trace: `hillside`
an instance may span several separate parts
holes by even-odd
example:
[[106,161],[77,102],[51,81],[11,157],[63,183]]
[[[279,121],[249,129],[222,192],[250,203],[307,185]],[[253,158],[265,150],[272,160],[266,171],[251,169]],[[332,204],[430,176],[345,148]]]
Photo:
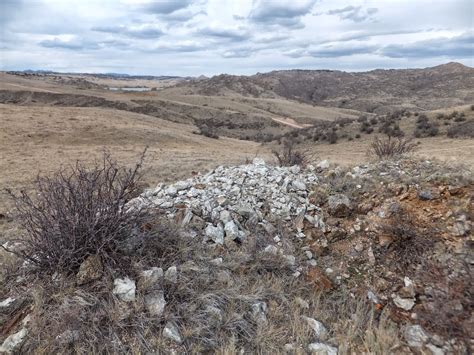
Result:
[[367,72],[355,73],[325,70],[294,70],[276,71],[248,76],[219,75],[206,80],[202,80],[179,84],[178,86],[181,91],[188,94],[217,95],[239,95],[262,98],[284,98],[317,105],[353,109],[368,112],[385,113],[395,109],[406,108],[421,110],[431,110],[474,102],[474,69],[458,63],[449,63],[444,65],[423,69],[375,70]]

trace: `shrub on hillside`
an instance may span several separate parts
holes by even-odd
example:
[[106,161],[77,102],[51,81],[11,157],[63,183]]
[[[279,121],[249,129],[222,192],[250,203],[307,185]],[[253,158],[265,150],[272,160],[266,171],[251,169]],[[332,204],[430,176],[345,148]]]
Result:
[[409,138],[401,138],[403,137],[394,138],[390,136],[384,139],[376,136],[370,146],[368,153],[369,156],[374,156],[380,159],[392,158],[413,152],[416,148],[416,144]]
[[34,197],[23,191],[19,194],[7,190],[15,205],[19,221],[25,232],[20,241],[23,246],[19,251],[11,251],[37,266],[39,270],[51,273],[56,271],[68,273],[77,271],[82,262],[90,255],[98,255],[105,265],[116,266],[123,261],[119,246],[137,232],[136,227],[144,218],[144,213],[137,209],[131,210],[126,208],[127,202],[141,193],[141,169],[145,152],[133,169],[118,166],[109,154],[104,153],[103,159],[90,168],[78,162],[69,169],[63,169],[49,177],[38,177],[35,183],[36,193]]
[[283,143],[283,148],[279,151],[272,151],[273,154],[276,158],[279,166],[292,166],[296,165],[303,166],[307,165],[308,161],[309,161],[309,157],[307,152],[301,150],[295,149],[295,142],[290,139],[286,139]]

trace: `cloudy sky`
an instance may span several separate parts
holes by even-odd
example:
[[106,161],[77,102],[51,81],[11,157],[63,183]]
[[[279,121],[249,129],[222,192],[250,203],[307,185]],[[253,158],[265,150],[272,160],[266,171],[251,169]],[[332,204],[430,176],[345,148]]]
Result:
[[353,1],[331,0],[0,0],[0,70],[40,69],[62,71],[195,76],[225,73],[244,74],[291,68],[316,69],[337,69],[353,71],[381,68],[425,67],[455,61],[474,67],[474,2],[470,0],[359,0]]

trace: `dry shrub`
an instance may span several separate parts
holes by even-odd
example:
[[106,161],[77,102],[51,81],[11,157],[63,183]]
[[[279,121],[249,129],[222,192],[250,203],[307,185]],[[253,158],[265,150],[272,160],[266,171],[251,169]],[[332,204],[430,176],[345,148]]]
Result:
[[389,263],[393,262],[394,267],[401,270],[405,270],[411,266],[415,266],[423,260],[424,254],[432,248],[434,244],[433,237],[436,233],[434,230],[430,231],[430,235],[422,231],[418,222],[406,211],[400,207],[391,217],[388,223],[382,226],[382,233],[391,237],[393,240],[388,250],[388,258],[385,260]]
[[405,154],[411,153],[415,151],[417,146],[415,142],[410,138],[406,138],[400,137],[394,138],[390,136],[384,139],[376,136],[370,146],[368,151],[368,155],[376,157],[380,159],[392,158],[401,156]]
[[305,151],[296,149],[294,141],[291,139],[285,139],[281,151],[275,151],[277,150],[271,151],[276,158],[279,166],[292,166],[296,165],[304,167],[308,164],[309,160],[309,154]]
[[37,177],[35,184],[37,196],[32,196],[24,191],[16,194],[10,190],[7,191],[14,202],[17,218],[26,233],[18,240],[22,245],[22,249],[13,252],[37,266],[40,270],[52,273],[56,271],[68,273],[76,271],[88,255],[94,254],[99,255],[104,264],[114,267],[121,262],[120,244],[133,235],[139,233],[136,226],[144,220],[144,212],[138,209],[130,210],[125,209],[126,203],[138,194],[141,187],[141,169],[145,153],[144,151],[134,168],[121,167],[108,153],[104,153],[102,160],[91,167],[87,167],[82,163],[78,162],[68,169],[62,169],[49,177]]

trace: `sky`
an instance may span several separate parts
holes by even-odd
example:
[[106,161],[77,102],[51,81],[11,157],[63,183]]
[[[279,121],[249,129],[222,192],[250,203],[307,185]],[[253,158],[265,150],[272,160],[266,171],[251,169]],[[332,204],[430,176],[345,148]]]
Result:
[[348,1],[334,0],[0,0],[0,70],[50,70],[64,72],[116,73],[190,76],[228,74],[247,75],[275,70],[294,69],[323,69],[361,71],[379,68],[416,68],[433,66],[453,61],[474,67],[474,0],[361,0]]

